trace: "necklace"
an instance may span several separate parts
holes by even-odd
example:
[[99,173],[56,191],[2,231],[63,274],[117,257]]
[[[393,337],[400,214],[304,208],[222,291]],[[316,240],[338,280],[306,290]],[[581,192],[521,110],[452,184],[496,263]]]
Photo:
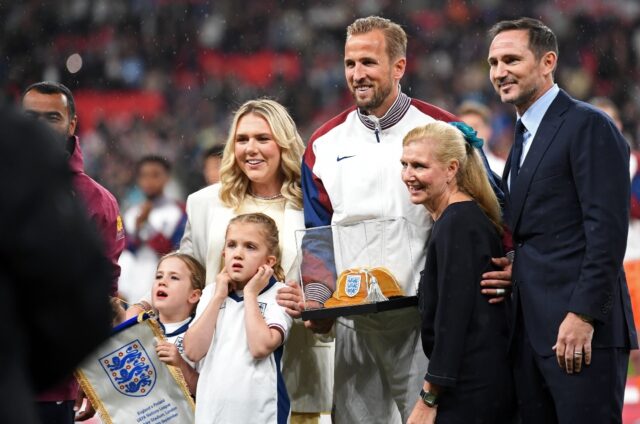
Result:
[[274,195],[270,196],[263,196],[255,194],[250,190],[248,190],[248,194],[257,199],[264,200],[273,200],[284,197],[283,196],[282,193],[278,193]]

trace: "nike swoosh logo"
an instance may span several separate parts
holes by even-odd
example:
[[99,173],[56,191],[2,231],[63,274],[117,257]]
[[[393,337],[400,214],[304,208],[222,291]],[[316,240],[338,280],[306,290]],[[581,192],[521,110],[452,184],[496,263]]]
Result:
[[342,160],[350,158],[356,156],[354,155],[351,155],[347,156],[342,156],[344,157],[337,156],[337,162],[342,161]]

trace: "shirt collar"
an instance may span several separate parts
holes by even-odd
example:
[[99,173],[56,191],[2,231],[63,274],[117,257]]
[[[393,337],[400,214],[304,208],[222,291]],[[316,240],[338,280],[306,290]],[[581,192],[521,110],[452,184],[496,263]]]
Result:
[[[385,129],[389,128],[398,123],[409,109],[412,99],[402,92],[399,84],[398,86],[398,91],[399,93],[396,99],[387,112],[382,117],[378,119],[380,129]],[[358,117],[364,125],[371,130],[376,130],[376,120],[371,118],[367,113],[359,108],[357,110]]]
[[557,84],[555,84],[529,107],[522,116],[517,115],[517,118],[521,120],[527,131],[534,137],[546,112],[559,92],[559,88]]
[[[276,276],[272,276],[269,281],[265,288],[261,290],[262,291],[258,294],[262,294],[264,293],[272,287],[277,281],[275,277]],[[243,301],[243,296],[240,295],[235,292],[230,292],[228,296],[229,297],[234,300],[234,301],[239,302]]]
[[164,324],[158,318],[158,322],[160,325],[162,330],[166,337],[172,337],[184,333],[188,328],[191,322],[195,317],[192,315],[182,321],[177,323],[170,323]]

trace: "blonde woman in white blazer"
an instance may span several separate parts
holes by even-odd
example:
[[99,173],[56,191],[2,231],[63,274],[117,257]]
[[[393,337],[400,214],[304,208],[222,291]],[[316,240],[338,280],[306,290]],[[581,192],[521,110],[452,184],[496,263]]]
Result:
[[[220,270],[226,229],[230,218],[242,213],[262,212],[274,219],[278,225],[283,268],[289,285],[297,284],[296,247],[295,230],[305,228],[302,207],[301,175],[300,166],[304,146],[294,122],[284,107],[273,100],[261,99],[246,102],[235,113],[223,155],[220,182],[190,195],[187,200],[188,221],[179,251],[192,255],[206,266],[206,285],[212,283]],[[330,412],[333,388],[333,342],[328,343],[320,340],[298,320],[294,325],[286,342],[282,368],[291,403],[291,423],[318,423],[321,412]],[[211,295],[211,289],[206,288],[198,308],[204,307]]]

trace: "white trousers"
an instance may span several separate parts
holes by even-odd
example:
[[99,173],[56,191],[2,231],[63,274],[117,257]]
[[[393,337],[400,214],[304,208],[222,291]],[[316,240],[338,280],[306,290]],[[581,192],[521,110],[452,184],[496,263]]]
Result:
[[411,307],[375,314],[338,318],[336,325],[334,404],[333,419],[336,424],[353,424],[358,423],[377,424],[390,424],[406,422],[416,402],[426,374],[428,361],[422,350],[420,331],[420,318],[417,308]]

